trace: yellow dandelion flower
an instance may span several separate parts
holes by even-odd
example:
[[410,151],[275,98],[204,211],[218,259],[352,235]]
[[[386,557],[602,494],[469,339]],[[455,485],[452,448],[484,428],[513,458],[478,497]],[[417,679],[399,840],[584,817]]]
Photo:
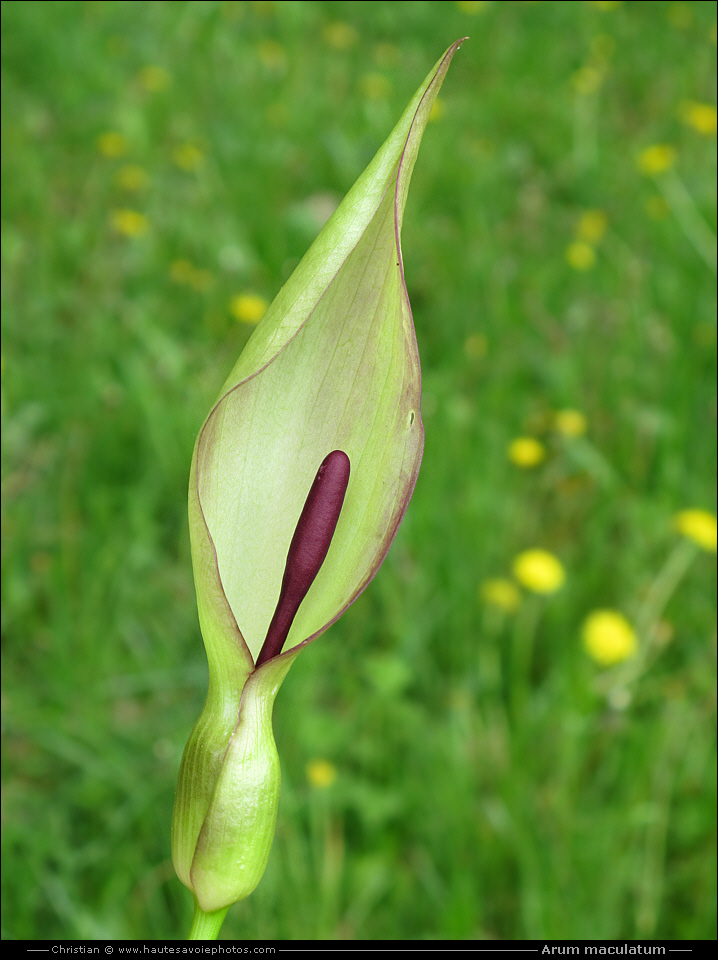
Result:
[[173,282],[180,284],[189,284],[192,275],[195,269],[191,262],[184,259],[180,259],[173,262],[170,267],[170,276]]
[[245,12],[243,0],[221,0],[220,7],[221,14],[228,19],[239,20],[243,18]]
[[134,164],[129,164],[121,167],[117,172],[115,180],[118,187],[128,192],[139,192],[147,187],[150,179],[148,173],[142,166]]
[[484,358],[488,351],[488,342],[486,336],[482,334],[471,334],[466,339],[464,343],[464,350],[467,356],[475,360],[479,360]]
[[356,44],[359,38],[357,30],[351,25],[345,22],[339,21],[335,21],[325,25],[322,31],[323,37],[327,45],[337,50],[342,51],[349,49]]
[[700,509],[687,509],[678,513],[674,519],[674,526],[681,534],[691,540],[704,550],[715,553],[717,549],[717,519],[715,515]]
[[596,209],[594,210],[587,210],[583,212],[576,226],[576,238],[589,244],[596,244],[602,239],[606,231],[608,223],[606,212]]
[[639,646],[634,629],[625,617],[618,611],[605,609],[593,611],[584,621],[581,632],[584,648],[591,657],[602,666],[611,666],[622,662],[635,655]]
[[145,215],[140,212],[130,209],[114,209],[111,214],[111,220],[113,228],[119,233],[128,237],[138,237],[146,234],[149,228],[149,222]]
[[716,107],[710,104],[693,101],[684,101],[680,106],[679,113],[682,120],[701,134],[705,136],[714,136],[718,128],[718,113]]
[[637,159],[637,164],[640,171],[647,175],[655,175],[663,173],[675,165],[676,157],[676,151],[674,147],[668,144],[654,144],[644,149],[639,155]]
[[513,581],[503,578],[486,579],[480,586],[479,591],[480,599],[487,604],[508,612],[513,612],[520,606],[521,594]]
[[593,6],[603,12],[607,12],[617,9],[621,4],[622,0],[591,0]]
[[459,9],[462,12],[469,15],[476,15],[485,11],[486,7],[486,0],[456,0],[456,5]]
[[580,271],[587,271],[595,265],[596,259],[595,249],[589,244],[581,240],[576,240],[567,247],[565,252],[566,260],[573,269]]
[[604,76],[603,71],[592,65],[585,65],[573,73],[570,82],[572,87],[577,93],[585,96],[596,92],[600,87],[603,82]]
[[270,19],[275,15],[275,4],[274,0],[252,0],[251,5],[254,13],[263,18]]
[[325,789],[331,786],[336,779],[337,773],[336,767],[329,761],[322,759],[316,759],[309,762],[306,767],[306,774],[308,782],[314,787],[321,789]]
[[187,172],[192,172],[198,169],[204,161],[204,152],[195,144],[189,142],[180,145],[174,149],[172,156],[174,163],[183,170]]
[[718,37],[718,25],[715,21],[711,26],[709,30],[709,40],[714,44],[716,44]]
[[558,432],[568,437],[576,437],[584,435],[587,430],[587,420],[585,415],[580,411],[573,409],[564,409],[555,412],[553,419],[554,427]]
[[258,43],[256,48],[258,57],[263,66],[269,70],[280,71],[285,68],[287,60],[286,52],[283,46],[277,41],[270,39],[264,39]]
[[198,293],[204,292],[210,288],[214,281],[214,276],[208,269],[198,268],[193,270],[188,282],[191,287]]
[[606,63],[613,56],[616,46],[615,38],[609,34],[598,34],[590,40],[590,46],[591,56],[594,62],[601,63]]
[[646,212],[650,218],[658,221],[666,219],[670,214],[670,208],[664,197],[658,194],[648,197],[645,203],[645,208]]
[[374,59],[378,66],[385,68],[394,66],[401,60],[401,54],[398,47],[394,44],[387,42],[382,42],[375,45],[373,51]]
[[105,157],[112,159],[122,156],[127,152],[128,146],[126,139],[122,134],[114,131],[108,131],[99,136],[97,142],[97,146],[100,153]]
[[566,577],[565,569],[559,559],[549,552],[541,549],[531,549],[520,554],[514,559],[513,570],[514,575],[521,585],[535,593],[544,594],[550,594],[559,590],[564,584]]
[[269,303],[262,297],[256,294],[250,293],[234,296],[230,302],[230,311],[236,320],[243,323],[252,324],[258,323],[266,311]]
[[444,115],[445,110],[444,101],[437,96],[432,106],[429,116],[429,121],[433,121],[437,120]]
[[671,3],[667,13],[667,17],[670,25],[678,29],[688,29],[692,26],[694,17],[693,11],[687,3],[681,2]]
[[182,285],[188,285],[198,292],[203,292],[211,286],[214,278],[210,271],[201,268],[197,268],[189,261],[184,259],[180,259],[173,262],[170,267],[170,277],[176,283]]
[[148,65],[141,69],[138,75],[138,80],[141,86],[148,92],[159,92],[167,88],[171,81],[171,74],[165,69],[157,65]]
[[536,466],[542,462],[546,456],[546,450],[542,443],[538,440],[532,437],[519,437],[510,442],[507,452],[508,458],[513,464],[522,468],[531,468]]
[[359,83],[360,90],[363,96],[368,100],[377,101],[386,100],[391,92],[391,83],[383,74],[375,73],[368,73],[361,77]]

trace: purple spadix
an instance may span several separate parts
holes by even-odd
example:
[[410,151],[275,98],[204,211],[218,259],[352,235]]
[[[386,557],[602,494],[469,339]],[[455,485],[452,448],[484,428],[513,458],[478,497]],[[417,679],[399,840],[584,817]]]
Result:
[[350,460],[343,450],[334,450],[326,456],[319,468],[300,515],[289,549],[278,602],[255,666],[259,666],[281,653],[290,628],[300,605],[316,577],[327,555],[342,508],[350,474]]

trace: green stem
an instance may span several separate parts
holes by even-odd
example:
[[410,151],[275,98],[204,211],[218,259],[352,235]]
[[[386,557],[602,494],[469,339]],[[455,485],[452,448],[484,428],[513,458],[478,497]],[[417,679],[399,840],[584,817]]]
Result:
[[679,177],[674,170],[669,170],[656,178],[658,184],[669,207],[683,229],[686,236],[697,252],[714,272],[716,271],[716,238],[712,230],[701,214],[692,197]]
[[195,908],[192,926],[187,940],[216,940],[228,909],[227,907],[208,913],[204,912],[195,897]]
[[539,621],[543,606],[541,598],[532,596],[527,599],[520,609],[515,621],[511,654],[511,669],[509,698],[511,721],[519,727],[526,722],[525,714],[531,688],[531,671],[534,654],[534,646]]
[[658,622],[671,598],[679,585],[691,564],[699,552],[694,543],[686,538],[682,538],[678,542],[652,583],[637,617],[637,626],[644,636],[648,636]]
[[695,544],[686,538],[681,538],[669,555],[664,565],[654,579],[648,591],[645,599],[636,617],[636,627],[638,634],[642,639],[638,656],[627,661],[622,671],[615,675],[613,685],[627,686],[637,680],[648,668],[652,657],[656,655],[656,628],[665,609],[699,551]]

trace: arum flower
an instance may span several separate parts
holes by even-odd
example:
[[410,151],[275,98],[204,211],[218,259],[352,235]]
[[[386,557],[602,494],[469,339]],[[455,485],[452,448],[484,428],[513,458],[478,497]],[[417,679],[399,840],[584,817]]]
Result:
[[425,125],[459,40],[438,61],[378,154],[338,208],[258,324],[199,433],[192,461],[189,494],[190,536],[200,624],[209,664],[209,690],[204,708],[186,747],[179,775],[173,823],[173,861],[180,879],[195,895],[200,915],[222,915],[229,905],[251,893],[264,872],[274,832],[280,776],[271,718],[275,695],[299,651],[331,626],[367,585],[385,557],[413,492],[423,451],[419,359],[402,266],[400,231],[409,182]]

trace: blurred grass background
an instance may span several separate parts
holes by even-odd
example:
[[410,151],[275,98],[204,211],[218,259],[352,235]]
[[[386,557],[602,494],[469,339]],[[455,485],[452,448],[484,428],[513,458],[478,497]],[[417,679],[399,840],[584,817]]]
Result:
[[[715,5],[701,2],[64,2],[2,3],[2,351],[4,751],[2,938],[183,938],[188,930],[192,898],[172,874],[168,835],[180,752],[205,698],[206,668],[195,612],[186,520],[186,488],[193,438],[252,327],[334,207],[382,143],[430,67],[454,38],[471,35],[454,60],[419,155],[404,222],[405,265],[423,366],[427,453],[408,515],[380,575],[344,618],[298,660],[278,696],[274,725],[284,774],[278,828],[266,876],[252,897],[231,909],[221,935],[228,939],[715,938],[715,833]],[[584,619],[598,608],[620,613],[617,646],[599,635],[590,654],[582,637]],[[515,558],[533,547],[544,551],[533,574]],[[685,509],[703,510],[682,528],[674,520]]]

